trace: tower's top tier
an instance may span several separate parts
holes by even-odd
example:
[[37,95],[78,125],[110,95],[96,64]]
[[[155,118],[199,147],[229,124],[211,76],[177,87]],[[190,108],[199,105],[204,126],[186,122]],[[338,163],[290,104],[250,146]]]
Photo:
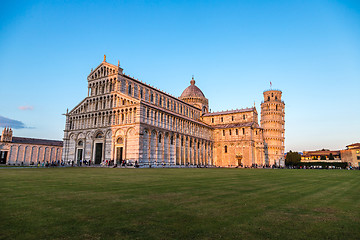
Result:
[[269,89],[271,90],[267,90],[263,92],[264,98],[264,102],[273,101],[277,101],[281,102],[282,92],[283,91],[277,90],[273,90]]

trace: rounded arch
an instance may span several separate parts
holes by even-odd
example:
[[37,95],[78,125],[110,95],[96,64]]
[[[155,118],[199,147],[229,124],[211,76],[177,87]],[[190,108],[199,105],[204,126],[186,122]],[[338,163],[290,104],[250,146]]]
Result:
[[95,132],[93,136],[94,136],[95,139],[99,139],[104,138],[104,133],[100,130],[99,130]]
[[131,127],[132,128],[127,129],[126,134],[126,136],[131,136],[135,135],[136,131],[135,132],[135,128]]
[[76,134],[72,134],[68,137],[73,140],[76,138],[75,135]]
[[78,134],[77,139],[84,139],[85,138],[85,134],[81,132],[81,133]]
[[77,142],[77,147],[81,147],[80,148],[84,147],[84,140],[83,139],[79,139]]
[[152,130],[151,133],[152,136],[157,136],[158,134],[159,133],[155,130]]
[[123,135],[121,136],[125,135],[124,132],[124,130],[120,128],[116,130],[115,135],[116,136],[118,136]]
[[111,138],[112,134],[112,131],[111,130],[107,130],[106,133],[106,138]]

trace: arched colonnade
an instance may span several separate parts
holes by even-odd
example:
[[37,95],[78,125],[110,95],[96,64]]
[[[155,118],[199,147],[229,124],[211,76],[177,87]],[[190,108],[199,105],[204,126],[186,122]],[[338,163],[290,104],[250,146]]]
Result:
[[142,149],[141,163],[145,165],[157,165],[161,164],[166,165],[178,165],[182,166],[197,165],[213,165],[213,158],[212,153],[213,143],[210,141],[182,134],[146,128],[142,133],[141,149]]

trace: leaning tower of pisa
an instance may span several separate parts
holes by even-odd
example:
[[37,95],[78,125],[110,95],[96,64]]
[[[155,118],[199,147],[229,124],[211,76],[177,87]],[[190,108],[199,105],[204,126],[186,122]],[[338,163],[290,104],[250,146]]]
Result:
[[265,155],[267,159],[264,160],[270,165],[284,166],[284,150],[285,130],[284,126],[285,122],[285,103],[281,100],[282,95],[282,91],[278,90],[270,90],[263,91],[264,100],[261,104],[261,126],[264,130],[263,132],[264,136],[265,146]]

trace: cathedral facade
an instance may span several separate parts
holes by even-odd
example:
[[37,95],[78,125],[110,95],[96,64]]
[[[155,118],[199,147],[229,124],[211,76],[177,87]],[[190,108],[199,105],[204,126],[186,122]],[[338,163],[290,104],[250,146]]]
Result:
[[73,161],[77,163],[85,160],[94,164],[100,164],[104,162],[119,164],[125,160],[133,163],[137,162],[141,167],[162,166],[220,166],[225,167],[279,165],[284,154],[284,103],[281,99],[281,91],[271,90],[264,92],[264,101],[261,106],[262,112],[261,127],[258,123],[258,114],[255,107],[221,112],[209,112],[208,100],[192,79],[189,87],[184,90],[180,97],[175,97],[156,88],[124,74],[120,66],[107,63],[104,55],[104,61],[88,75],[88,96],[70,111],[66,113],[66,119],[62,160],[67,161]]

